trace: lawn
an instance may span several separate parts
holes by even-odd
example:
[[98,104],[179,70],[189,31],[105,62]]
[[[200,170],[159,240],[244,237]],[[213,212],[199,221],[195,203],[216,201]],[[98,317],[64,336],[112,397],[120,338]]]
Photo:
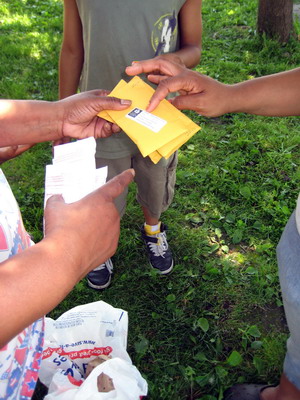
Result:
[[[126,214],[122,220],[119,247],[113,259],[115,271],[111,287],[101,293],[88,289],[84,280],[78,283],[69,296],[49,315],[54,318],[71,307],[100,299],[129,311],[128,351],[134,363],[149,383],[149,399],[171,400],[221,400],[225,389],[236,382],[254,382],[277,383],[281,372],[288,332],[283,311],[276,264],[276,245],[283,229],[295,205],[300,185],[300,142],[298,118],[270,118],[239,114],[209,119],[190,112],[188,113],[203,129],[180,149],[175,198],[170,208],[163,216],[163,220],[169,227],[168,235],[177,264],[170,276],[162,277],[150,269],[140,237],[139,227],[143,221],[141,211],[135,200],[135,186],[131,185]],[[0,0],[0,42],[1,48],[0,81],[1,97],[9,98],[56,100],[58,89],[57,65],[62,33],[62,2],[58,0]],[[231,83],[293,68],[300,65],[300,43],[294,38],[286,46],[256,35],[257,1],[218,0],[205,0],[203,7],[204,31],[202,61],[196,69],[226,83]],[[36,242],[42,238],[43,186],[45,165],[51,161],[51,143],[38,145],[17,159],[8,162],[2,166],[20,204],[26,226]],[[296,32],[299,33],[299,22],[295,22]]]

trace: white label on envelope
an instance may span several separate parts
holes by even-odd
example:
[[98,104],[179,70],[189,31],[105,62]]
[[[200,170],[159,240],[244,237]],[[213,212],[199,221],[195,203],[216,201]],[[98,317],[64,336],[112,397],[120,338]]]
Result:
[[137,108],[135,108],[129,112],[126,116],[128,118],[149,129],[154,132],[158,132],[166,125],[167,121],[148,112],[144,110]]

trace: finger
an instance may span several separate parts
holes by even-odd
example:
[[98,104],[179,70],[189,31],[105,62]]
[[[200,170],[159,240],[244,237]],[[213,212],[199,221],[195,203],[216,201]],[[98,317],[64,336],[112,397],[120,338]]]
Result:
[[147,78],[150,82],[155,84],[157,85],[163,80],[168,78],[168,76],[164,75],[149,74],[147,77]]
[[157,73],[165,75],[172,76],[176,75],[183,71],[185,68],[180,65],[164,59],[153,59],[149,60],[145,60],[137,62],[133,62],[131,66],[126,67],[125,72],[129,75],[137,75],[143,73]]
[[15,156],[21,155],[23,153],[35,145],[33,144],[29,144],[27,145],[19,145],[15,153]]
[[152,72],[155,66],[154,65],[152,62],[145,60],[147,61],[139,62],[133,62],[132,65],[125,68],[125,72],[130,76],[134,75],[138,75],[142,73],[148,72]]
[[94,107],[97,108],[98,112],[102,111],[103,110],[122,110],[128,108],[131,104],[131,100],[115,98],[116,97],[100,97],[95,99]]
[[155,92],[151,98],[148,106],[146,110],[151,113],[159,104],[163,99],[165,99],[168,94],[178,91],[180,87],[181,88],[182,84],[178,83],[178,82],[177,78],[169,78],[162,80],[159,84]]
[[121,131],[121,128],[116,124],[112,124],[112,129],[113,133],[117,133]]
[[190,80],[186,79],[185,74],[178,76],[164,79],[160,82],[155,92],[150,100],[147,110],[149,112],[153,111],[158,105],[168,94],[180,91],[190,92],[193,88]]
[[53,195],[50,197],[48,199],[46,203],[46,209],[49,208],[55,208],[60,204],[64,204],[65,202],[64,198],[63,198],[62,194],[56,194],[58,195]]
[[31,144],[20,145],[18,146],[18,150],[19,150],[23,152],[33,147],[34,146],[36,145],[33,143]]
[[107,137],[111,136],[112,132],[113,133],[112,129],[112,125],[111,123],[106,121],[103,126],[102,131],[103,131],[102,133],[102,137]]
[[201,115],[207,116],[204,110],[205,109],[201,107],[201,94],[190,94],[188,95],[182,95],[178,96],[173,99],[172,98],[172,103],[177,109],[182,110],[192,110],[202,114]]
[[55,146],[68,143],[72,140],[71,139],[70,137],[66,137],[53,141],[53,146]]
[[112,200],[118,197],[133,180],[135,173],[133,169],[130,169],[123,172],[112,179],[99,189],[99,190],[102,194],[103,195],[111,200]]
[[96,128],[94,132],[94,137],[97,138],[105,138],[110,136],[114,133],[116,133],[120,131],[120,129],[118,125],[111,123],[100,117],[98,117]]

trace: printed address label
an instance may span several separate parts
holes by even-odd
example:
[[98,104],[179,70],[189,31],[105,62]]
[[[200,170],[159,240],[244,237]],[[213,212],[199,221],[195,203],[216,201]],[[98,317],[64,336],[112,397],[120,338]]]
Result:
[[132,120],[156,133],[158,132],[166,125],[167,121],[148,112],[144,110],[137,108],[135,108],[127,114],[126,117]]

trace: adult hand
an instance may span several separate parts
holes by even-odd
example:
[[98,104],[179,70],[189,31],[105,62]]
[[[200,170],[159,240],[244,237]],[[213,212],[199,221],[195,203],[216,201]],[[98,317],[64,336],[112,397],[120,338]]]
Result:
[[0,148],[0,164],[2,164],[4,162],[16,157],[20,155],[24,152],[30,148],[34,146],[34,144],[30,144],[28,145],[18,145],[3,147]]
[[65,98],[56,103],[62,110],[61,125],[62,139],[69,137],[79,139],[86,138],[92,136],[96,138],[107,137],[114,133],[119,132],[120,128],[115,124],[113,124],[97,116],[98,113],[103,110],[122,110],[127,108],[131,104],[130,100],[119,99],[106,96],[110,92],[103,90],[94,90]]
[[235,90],[231,86],[223,84],[209,77],[188,69],[177,64],[164,59],[140,61],[135,63],[131,66],[126,68],[126,73],[130,75],[134,75],[142,73],[149,73],[148,78],[152,83],[159,84],[147,107],[147,111],[151,112],[158,106],[159,102],[165,98],[170,93],[179,91],[180,95],[170,100],[171,103],[180,110],[185,109],[193,110],[204,116],[215,117],[230,111],[229,102],[231,90]]
[[154,57],[156,58],[140,61],[134,61],[131,66],[128,66],[125,70],[129,76],[138,75],[143,73],[147,74],[148,79],[152,82],[158,84],[160,81],[169,77],[176,76],[182,72],[187,69],[181,63],[177,62],[173,59],[171,60],[166,57],[160,56]]
[[117,247],[120,227],[120,216],[114,204],[114,199],[120,195],[128,184],[133,180],[134,170],[127,170],[114,178],[97,190],[80,200],[71,204],[66,204],[61,196],[55,195],[48,199],[45,211],[45,240],[52,240],[58,245],[65,248],[66,257],[70,256],[79,270],[79,280],[83,277],[90,271],[105,261],[114,254]]
[[131,100],[125,100],[109,97],[107,96],[108,92],[103,90],[96,90],[75,95],[56,102],[21,100],[12,100],[0,99],[0,147],[24,144],[32,144],[52,140],[59,140],[70,137],[77,139],[81,139],[93,136],[96,138],[105,137],[119,130],[118,127],[97,116],[99,112],[105,109],[121,110],[125,109],[131,104]]
[[[121,131],[121,128],[117,125],[108,121],[105,120],[99,117],[99,121],[100,119],[102,124],[103,122],[103,127],[101,131],[101,137],[103,138],[108,137],[115,133],[117,133]],[[61,139],[53,141],[53,146],[61,145],[62,144],[66,144],[70,142],[71,142],[72,138],[68,137],[64,137]]]

